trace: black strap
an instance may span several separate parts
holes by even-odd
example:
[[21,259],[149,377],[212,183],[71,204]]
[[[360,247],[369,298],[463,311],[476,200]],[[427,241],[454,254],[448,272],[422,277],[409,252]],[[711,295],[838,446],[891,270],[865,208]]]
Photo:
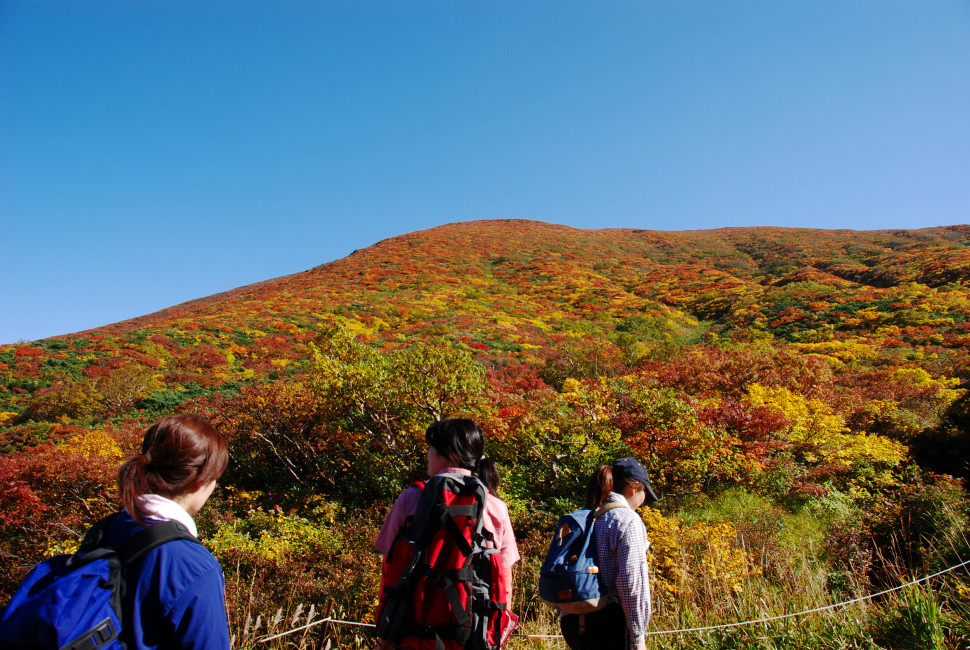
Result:
[[[434,639],[435,643],[435,650],[445,650],[445,647],[440,627],[435,628],[412,621],[409,621],[407,633],[401,639],[411,636],[429,640]],[[395,643],[395,650],[413,650],[412,646],[401,646]],[[446,634],[443,638],[450,638],[450,635]]]
[[112,523],[121,513],[116,512],[94,523],[85,536],[79,548],[79,553],[89,554],[99,549],[112,549],[118,554],[122,568],[137,560],[150,551],[170,541],[178,539],[184,539],[201,544],[197,538],[181,523],[169,520],[160,522],[147,527],[139,531],[117,546],[110,546],[105,543],[106,532]]
[[107,527],[122,513],[116,512],[101,519],[94,523],[85,535],[78,550],[81,553],[86,553],[94,549],[103,547],[103,540]]
[[178,522],[169,520],[154,524],[135,534],[116,548],[123,568],[136,561],[150,551],[168,542],[180,539],[184,539],[198,544],[202,544],[184,525]]
[[99,650],[118,638],[120,632],[110,618],[106,618],[98,624],[92,629],[78,636],[60,647],[59,650]]
[[452,517],[446,512],[442,520],[442,524],[462,553],[467,558],[472,554],[473,548],[465,538]]
[[[480,535],[483,528],[485,507],[486,489],[477,477],[448,474],[437,474],[426,483],[414,514],[414,522],[411,536],[421,547],[426,547],[440,524],[444,524],[454,538],[457,527],[447,523],[454,520],[449,511],[475,518],[473,536]],[[477,502],[471,506],[456,505],[452,506],[444,506],[443,493],[446,489],[461,496],[474,495]],[[471,548],[464,551],[466,555],[470,554]]]
[[449,576],[444,573],[439,571],[431,570],[428,576],[430,582],[441,588],[457,621],[460,626],[466,625],[470,619],[471,599],[469,597],[469,606],[467,610],[460,600],[455,582]]

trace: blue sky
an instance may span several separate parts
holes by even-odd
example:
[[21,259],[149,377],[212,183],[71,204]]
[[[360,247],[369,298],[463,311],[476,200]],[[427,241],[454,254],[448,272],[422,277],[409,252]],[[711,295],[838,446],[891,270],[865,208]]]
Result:
[[455,221],[522,217],[586,228],[629,227],[668,230],[767,225],[859,229],[916,228],[970,222],[970,3],[904,0],[639,0],[635,2],[540,0],[279,0],[0,0],[0,342],[31,340],[97,327],[199,297],[314,267],[391,236]]

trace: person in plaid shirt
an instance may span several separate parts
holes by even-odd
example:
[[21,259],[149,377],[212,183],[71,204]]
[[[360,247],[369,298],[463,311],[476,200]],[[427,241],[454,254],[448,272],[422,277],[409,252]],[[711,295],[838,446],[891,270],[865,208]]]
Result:
[[593,473],[587,487],[587,507],[594,510],[614,501],[624,506],[608,510],[597,519],[594,528],[599,574],[608,593],[608,605],[603,609],[584,615],[565,615],[560,620],[563,637],[572,650],[638,650],[645,647],[645,633],[651,614],[651,605],[647,555],[649,543],[643,521],[635,510],[647,502],[655,502],[658,498],[651,488],[646,470],[636,459],[627,457],[616,460],[611,466],[602,466]]

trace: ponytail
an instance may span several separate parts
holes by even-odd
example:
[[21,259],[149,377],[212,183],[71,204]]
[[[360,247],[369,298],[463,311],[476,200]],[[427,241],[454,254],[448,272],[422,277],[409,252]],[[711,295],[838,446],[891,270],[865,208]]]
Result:
[[120,496],[122,504],[136,522],[144,526],[144,514],[138,499],[139,495],[150,493],[147,475],[149,460],[145,454],[139,454],[123,464],[119,472],[119,480]]
[[496,495],[500,481],[500,472],[496,463],[491,458],[483,458],[476,469],[475,473],[491,494]]
[[194,492],[222,475],[228,462],[228,453],[226,441],[211,424],[199,416],[191,415],[180,415],[164,418],[152,426],[146,433],[140,454],[126,461],[119,470],[119,485],[122,504],[135,521],[142,526],[146,525],[146,513],[138,497],[148,494],[156,494],[169,499]]
[[588,481],[586,492],[586,504],[587,508],[594,510],[600,507],[606,500],[613,490],[614,483],[613,478],[612,469],[610,465],[603,465],[596,469]]

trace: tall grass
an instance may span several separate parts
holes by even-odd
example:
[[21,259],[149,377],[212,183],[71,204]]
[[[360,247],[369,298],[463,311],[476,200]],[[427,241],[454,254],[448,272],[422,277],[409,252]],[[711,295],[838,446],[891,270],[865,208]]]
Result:
[[[679,512],[644,514],[652,542],[651,555],[654,610],[646,646],[657,650],[799,648],[842,649],[970,649],[970,573],[966,568],[874,598],[835,608],[827,607],[909,582],[954,563],[953,557],[966,559],[966,536],[924,540],[921,550],[922,566],[913,569],[907,557],[873,557],[847,518],[809,510],[789,512],[760,497],[737,491],[684,506]],[[227,570],[231,625],[236,647],[275,650],[286,648],[375,648],[371,629],[327,622],[272,640],[273,635],[328,618],[370,622],[376,597],[376,581],[340,580],[330,589],[315,590],[326,598],[311,605],[305,599],[307,592],[294,583],[290,595],[278,591],[269,599],[261,590],[267,578],[233,566]],[[520,624],[507,647],[511,650],[565,649],[555,613],[537,599],[536,580],[547,542],[546,534],[535,529],[520,539],[521,562],[516,565],[512,608],[520,615]],[[329,555],[330,561],[341,557],[344,571],[374,569],[373,551],[358,541]]]

